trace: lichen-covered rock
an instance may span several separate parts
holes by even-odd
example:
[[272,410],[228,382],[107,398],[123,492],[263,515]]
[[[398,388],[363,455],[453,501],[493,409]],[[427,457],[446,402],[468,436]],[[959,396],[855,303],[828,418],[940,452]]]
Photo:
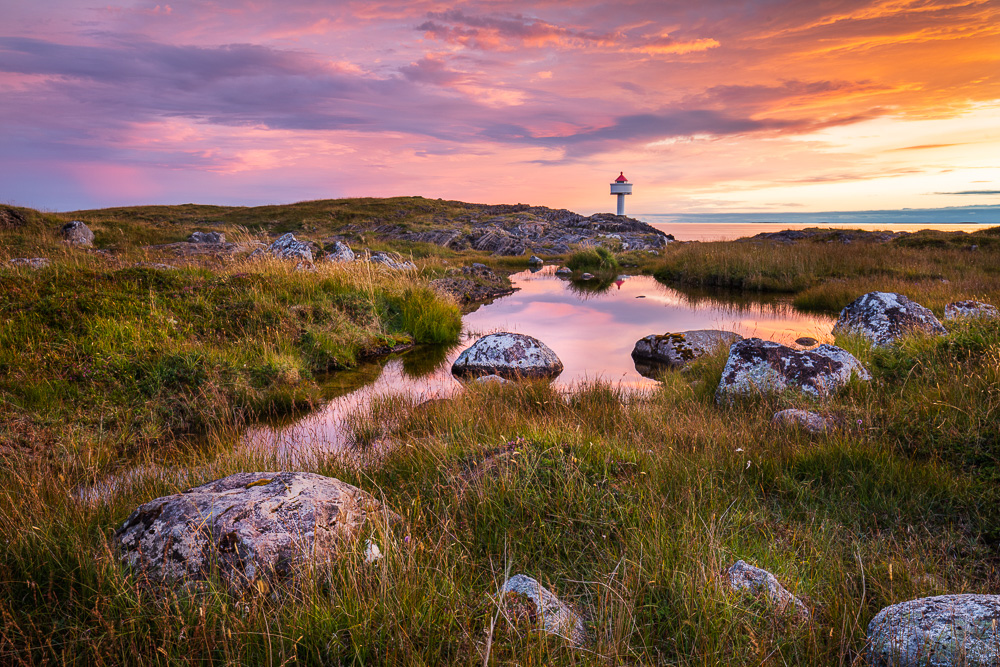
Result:
[[298,260],[309,265],[313,264],[313,256],[311,244],[297,240],[293,234],[290,232],[281,236],[269,246],[270,253],[280,259]]
[[772,423],[776,425],[797,428],[801,428],[811,433],[817,434],[824,433],[831,429],[831,425],[826,418],[819,414],[814,412],[798,409],[786,409],[775,413],[772,419]]
[[498,375],[487,375],[476,378],[475,382],[478,384],[488,384],[503,385],[508,383],[508,380]]
[[377,252],[370,255],[370,261],[381,265],[391,270],[414,270],[418,267],[411,261],[406,261],[397,253]]
[[834,335],[851,334],[859,334],[869,340],[873,345],[882,347],[892,345],[905,335],[916,332],[939,335],[946,334],[945,329],[931,311],[901,294],[884,292],[870,292],[858,298],[842,310],[833,331]]
[[723,573],[723,580],[726,586],[733,592],[748,592],[754,597],[762,600],[782,614],[788,614],[799,620],[804,621],[810,619],[810,614],[804,603],[781,585],[773,574],[763,569],[752,566],[740,559]]
[[673,333],[652,334],[637,341],[631,354],[633,359],[651,361],[670,366],[681,366],[722,346],[729,346],[743,337],[733,332],[718,330],[693,330]]
[[915,599],[886,607],[876,615],[868,626],[869,660],[872,665],[899,667],[940,667],[958,665],[973,667],[994,666],[1000,664],[1000,595],[958,594]]
[[52,262],[47,258],[35,257],[37,258],[14,258],[9,260],[9,264],[18,267],[23,267],[35,269],[47,268]]
[[336,241],[332,246],[328,247],[328,252],[324,259],[326,261],[338,263],[343,263],[355,261],[356,256],[352,249],[346,244],[340,241]]
[[452,367],[452,373],[462,376],[499,375],[506,378],[537,378],[554,377],[563,371],[563,365],[556,353],[536,338],[522,334],[503,332],[488,335],[481,338],[459,355]]
[[966,300],[946,304],[944,312],[945,320],[954,320],[962,318],[972,318],[995,319],[1000,318],[1000,311],[994,306],[990,304],[973,300]]
[[92,245],[95,237],[93,233],[86,224],[81,221],[71,221],[62,226],[61,230],[61,234],[65,242],[71,244],[85,247]]
[[220,232],[206,232],[196,231],[189,236],[187,241],[190,243],[201,244],[220,244],[225,243],[225,234]]
[[502,586],[501,593],[508,618],[511,622],[525,621],[549,634],[560,636],[576,645],[581,645],[587,642],[588,636],[582,617],[550,591],[542,586],[534,579],[522,574],[518,574],[509,578]]
[[122,560],[151,579],[194,580],[204,579],[215,569],[232,585],[239,586],[263,577],[288,575],[304,561],[323,561],[334,557],[338,548],[357,537],[370,520],[382,525],[399,521],[399,517],[386,509],[370,494],[336,479],[306,472],[254,472],[235,474],[178,494],[158,498],[142,505],[132,513],[115,535]]
[[818,398],[824,398],[848,383],[855,374],[862,380],[870,380],[870,374],[855,357],[842,348],[825,344],[810,350],[796,350],[772,341],[751,338],[738,341],[731,346],[729,356],[716,393],[717,400],[739,395],[780,392],[790,389],[797,389]]

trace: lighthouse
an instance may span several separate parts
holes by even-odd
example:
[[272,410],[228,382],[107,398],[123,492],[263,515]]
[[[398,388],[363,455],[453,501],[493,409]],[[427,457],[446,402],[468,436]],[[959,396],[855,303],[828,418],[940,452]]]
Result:
[[625,195],[632,195],[632,184],[626,179],[621,171],[619,176],[615,181],[610,184],[610,194],[617,195],[617,215],[624,215],[624,205]]

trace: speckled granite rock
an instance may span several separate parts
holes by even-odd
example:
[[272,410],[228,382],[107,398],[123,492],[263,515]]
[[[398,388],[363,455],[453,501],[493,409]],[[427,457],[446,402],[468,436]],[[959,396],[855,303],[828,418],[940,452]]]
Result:
[[551,592],[542,586],[534,579],[522,574],[518,574],[509,578],[504,584],[501,590],[508,613],[508,620],[514,621],[527,620],[530,624],[543,630],[547,633],[562,637],[577,645],[585,643],[588,638],[582,617],[561,601]]
[[290,232],[281,236],[269,246],[270,252],[276,257],[280,259],[288,259],[297,260],[311,265],[313,262],[312,246],[308,243],[297,240],[293,234]]
[[861,380],[870,380],[871,376],[856,358],[847,351],[835,346],[825,344],[809,350],[796,350],[772,341],[751,338],[738,341],[730,347],[730,353],[716,392],[717,401],[739,395],[779,392],[789,389],[797,389],[818,398],[824,398],[848,383],[855,373]]
[[563,371],[563,365],[555,352],[539,340],[527,335],[505,332],[486,335],[460,354],[452,366],[452,372],[457,375],[497,375],[507,378],[537,378],[554,377]]
[[634,359],[650,361],[672,366],[681,366],[697,358],[722,346],[729,346],[743,337],[733,332],[717,330],[693,330],[674,333],[652,334],[637,341],[631,354]]
[[352,249],[346,244],[340,241],[335,241],[332,246],[328,247],[328,253],[323,259],[328,262],[341,263],[351,262],[355,260],[356,256]]
[[824,433],[831,429],[831,426],[827,419],[817,413],[799,409],[786,409],[775,413],[772,419],[772,423],[776,425],[789,427],[800,428],[814,434]]
[[945,320],[953,320],[963,318],[972,318],[995,319],[1000,318],[1000,311],[994,306],[990,304],[973,300],[965,300],[946,304],[944,312],[944,316]]
[[958,594],[915,599],[886,607],[876,615],[868,626],[869,660],[872,665],[899,667],[940,667],[958,665],[973,667],[995,666],[1000,663],[1000,595]]
[[903,336],[915,332],[942,335],[947,332],[931,311],[901,294],[884,292],[870,292],[858,298],[842,310],[833,331],[834,335],[855,333],[867,338],[874,346],[886,346],[894,344]]
[[86,247],[92,245],[95,237],[93,233],[86,224],[81,221],[71,221],[62,226],[60,231],[64,241],[70,244]]
[[723,573],[723,581],[732,592],[748,592],[753,596],[762,600],[782,614],[789,614],[798,620],[806,620],[810,619],[810,613],[801,600],[784,588],[771,573],[763,569],[752,566],[739,559]]
[[387,510],[370,494],[336,479],[306,472],[254,472],[235,474],[180,493],[155,499],[137,508],[115,534],[121,557],[128,564],[152,579],[189,580],[204,579],[215,569],[231,584],[239,587],[262,577],[288,574],[303,561],[323,561],[333,557],[341,544],[356,538],[368,521],[395,523],[400,517]]

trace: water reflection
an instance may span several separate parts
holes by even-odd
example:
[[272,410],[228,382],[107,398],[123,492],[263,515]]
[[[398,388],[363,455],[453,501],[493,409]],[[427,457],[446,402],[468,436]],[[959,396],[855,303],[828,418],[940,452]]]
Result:
[[682,293],[645,276],[611,276],[602,281],[569,282],[554,276],[555,266],[547,266],[536,272],[527,271],[511,276],[518,290],[464,316],[462,342],[453,346],[425,346],[331,375],[323,387],[328,403],[318,411],[289,423],[252,429],[247,439],[256,445],[287,452],[342,450],[347,441],[342,424],[348,417],[366,409],[375,397],[404,393],[413,403],[449,396],[462,388],[449,369],[459,354],[481,336],[498,331],[510,331],[534,336],[553,349],[564,363],[564,372],[553,382],[563,389],[598,378],[635,388],[652,387],[656,382],[637,371],[630,354],[635,342],[646,335],[697,329],[722,329],[792,345],[798,337],[809,336],[830,343],[833,318],[796,312],[788,298],[753,299],[721,293],[699,292]]

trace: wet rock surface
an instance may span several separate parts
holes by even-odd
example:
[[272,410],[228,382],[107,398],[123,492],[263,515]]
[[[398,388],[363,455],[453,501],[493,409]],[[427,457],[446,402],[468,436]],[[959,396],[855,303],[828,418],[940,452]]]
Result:
[[225,234],[221,232],[208,232],[196,231],[189,236],[187,240],[189,243],[202,244],[222,244],[226,242]]
[[70,244],[85,247],[92,246],[95,237],[94,234],[86,224],[81,221],[70,221],[61,227],[60,232],[64,241]]
[[762,393],[780,392],[790,389],[796,389],[818,398],[824,398],[847,384],[855,374],[862,380],[871,380],[870,374],[855,357],[842,348],[825,344],[810,350],[797,350],[772,341],[751,338],[738,341],[733,344],[716,393],[717,401],[737,395],[750,395]]
[[800,428],[810,433],[818,434],[825,433],[832,428],[832,424],[823,416],[814,412],[798,409],[787,409],[776,412],[771,421],[774,425],[796,428]]
[[467,376],[498,375],[507,379],[528,378],[549,378],[557,376],[563,369],[563,365],[554,351],[537,339],[526,335],[507,332],[486,335],[460,354],[451,367],[454,375]]
[[899,667],[939,667],[961,665],[980,667],[1000,665],[1000,595],[958,594],[915,599],[886,607],[876,615],[868,626],[869,660],[872,665]]
[[742,336],[733,332],[718,330],[693,330],[673,333],[652,334],[637,341],[631,354],[634,360],[659,363],[666,366],[679,367],[722,346],[729,346],[738,340],[742,340]]
[[517,574],[506,580],[501,589],[502,602],[507,620],[514,624],[525,624],[542,630],[546,633],[562,637],[576,645],[581,645],[587,642],[588,636],[582,617],[536,580],[523,574]]
[[883,292],[870,292],[860,297],[843,309],[833,330],[834,335],[855,334],[863,336],[876,346],[885,346],[892,345],[905,335],[918,332],[935,335],[942,335],[947,332],[931,311],[902,294]]
[[804,621],[810,619],[810,614],[804,603],[781,585],[773,574],[763,569],[748,564],[742,560],[738,560],[723,573],[723,582],[731,591],[739,593],[747,593],[774,608],[778,613],[790,615],[796,619]]
[[964,318],[1000,319],[1000,311],[994,306],[990,304],[973,300],[964,300],[950,303],[945,306],[944,315],[945,320],[954,320]]
[[256,472],[238,473],[174,495],[158,498],[137,508],[114,535],[123,561],[153,580],[203,580],[215,571],[237,588],[262,577],[286,576],[305,561],[321,562],[335,557],[338,549],[361,534],[364,529],[399,521],[399,517],[386,509],[370,494],[336,479],[306,472]]

